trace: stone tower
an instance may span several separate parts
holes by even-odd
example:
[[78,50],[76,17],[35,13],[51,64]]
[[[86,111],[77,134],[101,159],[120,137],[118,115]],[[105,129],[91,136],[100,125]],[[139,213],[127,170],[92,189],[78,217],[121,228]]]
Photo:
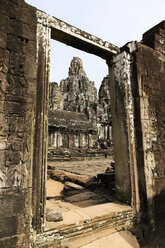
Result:
[[97,90],[93,82],[89,80],[84,70],[82,61],[81,59],[77,57],[73,57],[73,58],[70,64],[68,75],[68,77],[60,82],[61,93],[63,98],[63,109],[68,111],[72,111],[86,114],[89,120],[94,119],[96,119],[97,99]]

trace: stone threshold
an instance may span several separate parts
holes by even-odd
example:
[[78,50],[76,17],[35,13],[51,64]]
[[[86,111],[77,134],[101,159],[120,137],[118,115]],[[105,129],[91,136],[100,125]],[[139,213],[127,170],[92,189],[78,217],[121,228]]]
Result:
[[77,248],[87,244],[97,239],[105,236],[120,230],[126,229],[131,229],[137,222],[138,216],[134,209],[129,206],[120,204],[115,202],[109,203],[101,204],[84,208],[80,208],[76,207],[77,215],[72,214],[67,211],[67,219],[64,215],[64,220],[60,222],[47,222],[46,224],[45,231],[41,234],[37,235],[34,242],[33,247],[41,247],[45,248],[52,247],[62,247]]

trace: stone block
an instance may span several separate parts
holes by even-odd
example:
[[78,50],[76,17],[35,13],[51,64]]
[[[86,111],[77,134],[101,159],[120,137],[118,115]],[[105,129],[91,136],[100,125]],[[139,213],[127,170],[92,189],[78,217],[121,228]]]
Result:
[[10,0],[17,5],[21,5],[21,7],[24,2],[23,0],[22,0]]
[[0,207],[1,205],[0,210],[0,214],[1,218],[8,217],[14,215],[13,206],[13,198],[12,196],[8,196],[6,197],[1,197],[0,200]]
[[[4,49],[1,49],[0,47],[0,72],[7,72],[9,68],[9,60],[10,52]],[[6,76],[4,75],[3,75],[4,78]],[[2,77],[2,73],[1,76]],[[0,80],[2,80],[1,78]]]
[[165,46],[164,42],[163,44],[157,41],[154,41],[154,48],[158,51],[164,54],[165,54]]
[[47,209],[46,214],[46,220],[52,222],[62,221],[63,220],[63,216],[60,210],[52,208],[48,208],[50,209]]
[[0,113],[0,136],[2,136],[7,137],[8,131],[7,119],[6,119],[4,114]]
[[[12,73],[20,76],[23,76],[24,72],[25,60],[25,55],[20,53],[19,51],[19,53],[11,52],[10,55],[10,62],[9,66],[11,67],[9,67],[11,72],[14,72]],[[12,76],[11,73],[10,75]]]
[[[21,234],[25,232],[24,218],[23,215],[19,214],[16,217],[16,212],[13,216],[9,217],[0,217],[0,238]],[[18,202],[18,206],[19,208],[19,204]]]
[[17,219],[16,216],[11,216],[13,217],[4,217],[6,218],[0,217],[0,238],[6,237],[7,236],[11,236],[15,234],[16,234]]
[[23,41],[26,43],[30,40],[36,41],[36,27],[30,25],[25,23],[23,23],[17,20],[10,20],[9,33],[9,34],[13,34],[11,35],[18,37]]
[[165,38],[164,38],[160,35],[159,34],[155,34],[155,40],[161,44],[165,44]]
[[159,29],[159,34],[165,38],[165,30],[163,29]]
[[3,166],[5,166],[5,151],[4,150],[0,150],[0,159],[1,157],[0,162],[0,168]]
[[12,150],[15,151],[23,151],[23,146],[22,142],[15,141],[17,142],[13,142],[12,145]]
[[29,109],[26,108],[26,104],[24,103],[20,103],[19,101],[17,102],[10,102],[6,103],[4,108],[5,112],[9,114],[13,114],[18,115],[24,117],[26,115],[26,111]]
[[0,48],[6,48],[7,44],[7,34],[1,31],[0,32]]
[[21,153],[20,152],[8,151],[7,150],[5,157],[6,162],[6,166],[14,166],[19,164],[20,162],[21,157]]
[[34,57],[37,57],[37,48],[36,41],[32,41],[30,40],[25,44],[27,45],[23,46],[23,51],[25,54],[29,54]]
[[0,150],[2,150],[6,149],[7,139],[6,137],[2,137],[1,135],[0,140],[1,138],[0,145]]
[[17,244],[18,238],[17,236],[8,236],[10,237],[0,238],[0,247],[3,248],[7,247],[14,248],[15,248]]
[[16,19],[17,17],[18,16],[19,16],[20,9],[18,5],[17,5],[11,1],[7,1],[3,0],[0,2],[3,2],[1,8],[0,7],[0,12],[1,12],[7,15],[7,17],[8,15],[10,19]]
[[25,68],[24,73],[25,77],[33,79],[36,79],[37,75],[37,70],[36,57],[35,57],[28,55],[27,57],[26,55],[25,64]]
[[0,6],[0,13],[5,15],[8,16],[8,8],[9,6],[7,1],[6,0],[2,0]]
[[11,35],[9,33],[7,43],[7,49],[18,53],[21,52],[23,52],[23,48],[26,44],[26,42],[25,44],[23,39],[22,41],[20,37],[15,37],[17,36]]
[[8,32],[9,22],[9,17],[8,16],[1,13],[0,15],[1,15],[0,30],[0,32],[4,32],[7,33]]
[[17,20],[21,21],[22,22],[30,25],[36,27],[37,25],[36,10],[36,8],[32,6],[27,5],[27,8],[26,5],[25,5],[21,8],[21,12],[19,12],[19,16],[17,16]]

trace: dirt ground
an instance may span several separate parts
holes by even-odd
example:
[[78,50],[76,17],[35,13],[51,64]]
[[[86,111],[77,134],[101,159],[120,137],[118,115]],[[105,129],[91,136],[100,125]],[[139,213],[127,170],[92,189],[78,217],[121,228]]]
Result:
[[64,186],[65,185],[60,182],[53,180],[49,179],[51,180],[47,180],[47,197],[49,197],[60,196]]

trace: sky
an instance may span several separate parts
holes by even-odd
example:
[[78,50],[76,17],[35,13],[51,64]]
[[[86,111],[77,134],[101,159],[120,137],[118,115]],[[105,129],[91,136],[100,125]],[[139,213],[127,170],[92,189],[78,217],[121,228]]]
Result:
[[[45,0],[24,0],[28,3],[33,6],[74,26],[96,36],[117,46],[121,47],[130,41],[136,40],[139,41],[142,39],[142,34],[153,26],[165,19],[165,0]],[[85,71],[90,81],[94,81],[98,89],[104,76],[108,75],[108,68],[106,64],[106,61],[98,57],[81,51],[51,39],[50,82],[54,81],[59,83],[60,81],[68,76],[68,69],[73,56],[79,57],[82,59]]]

